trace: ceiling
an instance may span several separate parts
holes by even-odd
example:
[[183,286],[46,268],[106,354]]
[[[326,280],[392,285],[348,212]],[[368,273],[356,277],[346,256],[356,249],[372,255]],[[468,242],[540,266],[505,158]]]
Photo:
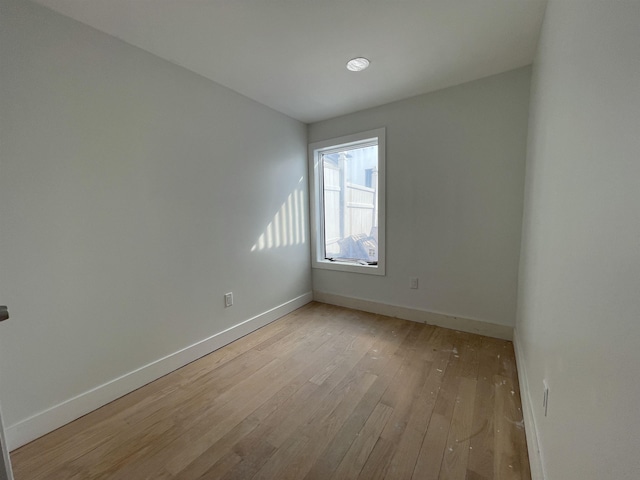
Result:
[[[530,64],[535,52],[546,0],[35,0],[41,4],[195,72],[283,113],[306,123],[317,121],[462,83]],[[372,62],[368,70],[357,73],[347,71],[345,63],[355,56],[364,56]]]

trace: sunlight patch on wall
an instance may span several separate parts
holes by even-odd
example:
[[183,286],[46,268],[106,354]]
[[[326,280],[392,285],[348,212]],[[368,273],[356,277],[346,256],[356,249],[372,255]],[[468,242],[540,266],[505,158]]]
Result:
[[265,230],[258,238],[256,242],[251,248],[252,252],[261,250],[285,247],[302,244],[306,243],[305,232],[304,190],[296,188],[288,197],[277,212],[272,220],[267,226]]

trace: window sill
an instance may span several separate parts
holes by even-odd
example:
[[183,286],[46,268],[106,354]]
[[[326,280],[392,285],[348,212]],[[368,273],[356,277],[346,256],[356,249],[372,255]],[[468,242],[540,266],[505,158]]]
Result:
[[385,272],[384,265],[365,265],[355,262],[334,262],[327,260],[318,260],[313,262],[312,268],[355,273],[363,274],[384,276]]

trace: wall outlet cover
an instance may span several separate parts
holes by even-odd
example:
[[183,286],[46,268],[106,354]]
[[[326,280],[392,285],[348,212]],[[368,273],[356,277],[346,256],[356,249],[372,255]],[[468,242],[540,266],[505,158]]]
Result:
[[225,307],[229,307],[233,305],[233,293],[231,292],[224,294],[225,306]]

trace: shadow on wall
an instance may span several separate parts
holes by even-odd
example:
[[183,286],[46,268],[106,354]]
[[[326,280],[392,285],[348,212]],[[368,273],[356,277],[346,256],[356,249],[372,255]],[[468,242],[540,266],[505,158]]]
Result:
[[251,252],[303,244],[306,242],[305,233],[305,223],[304,180],[302,176],[298,182],[298,186],[293,192],[292,191],[276,213],[273,219],[267,226],[264,231],[258,238],[256,242],[251,248]]

